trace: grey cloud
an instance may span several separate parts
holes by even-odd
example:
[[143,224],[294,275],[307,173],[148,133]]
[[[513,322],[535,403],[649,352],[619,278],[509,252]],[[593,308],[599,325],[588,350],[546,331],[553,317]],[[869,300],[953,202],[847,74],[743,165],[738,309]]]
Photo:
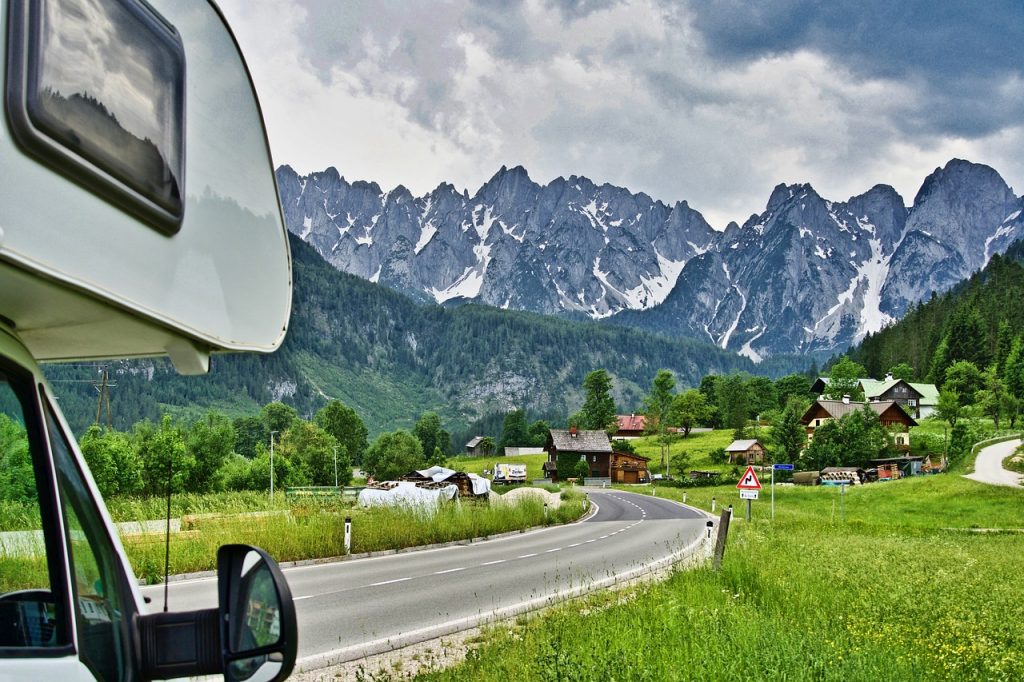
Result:
[[[1005,101],[1001,89],[1009,79],[1024,74],[1024,4],[1017,0],[995,0],[978,3],[876,0],[864,2],[819,2],[815,0],[779,0],[751,3],[734,0],[694,3],[695,23],[713,57],[729,62],[748,61],[807,49],[828,56],[857,77],[890,79],[915,84],[922,100],[918,114],[901,126],[908,135],[944,133],[980,137],[1018,123],[1024,116],[1021,98]],[[916,128],[905,124],[914,121]]]

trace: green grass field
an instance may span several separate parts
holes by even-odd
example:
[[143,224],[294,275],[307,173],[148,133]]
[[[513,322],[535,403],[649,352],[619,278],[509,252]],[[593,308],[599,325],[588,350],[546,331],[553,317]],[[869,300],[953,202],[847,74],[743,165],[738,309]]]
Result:
[[448,458],[447,464],[448,468],[469,473],[483,474],[484,469],[492,470],[496,463],[527,464],[527,482],[543,478],[542,466],[548,457],[545,453],[537,455],[509,456],[470,457],[462,456]]
[[[1024,506],[1024,491],[983,485],[949,474],[853,488],[845,496],[845,520],[841,519],[837,488],[776,488],[776,520],[770,520],[767,490],[754,505],[754,521],[733,523],[722,571],[705,568],[678,572],[663,582],[563,606],[537,617],[490,629],[462,665],[424,676],[436,680],[923,680],[1014,680],[1024,678],[1024,601],[1021,597],[1020,559],[1024,550]],[[708,508],[712,496],[741,510],[734,487],[687,489],[689,503]],[[661,489],[658,494],[681,497],[683,490]],[[969,532],[971,528],[1003,529],[995,533]]]

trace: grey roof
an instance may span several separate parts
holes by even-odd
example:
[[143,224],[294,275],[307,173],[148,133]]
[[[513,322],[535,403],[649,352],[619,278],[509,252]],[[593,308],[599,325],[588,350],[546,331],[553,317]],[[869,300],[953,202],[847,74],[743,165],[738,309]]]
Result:
[[820,405],[831,417],[838,419],[845,415],[861,409],[867,404],[873,410],[880,415],[889,409],[894,407],[905,415],[909,421],[911,426],[916,426],[917,422],[911,418],[897,401],[876,401],[867,403],[854,401],[846,402],[839,400],[825,400],[819,399],[808,409],[801,421],[805,423],[809,422],[811,413],[816,405]]
[[474,448],[482,441],[484,437],[478,436],[473,438],[468,442],[466,443],[465,448]]
[[759,441],[755,439],[749,440],[735,440],[724,450],[727,452],[745,452],[751,448],[755,444],[759,443]]
[[602,430],[579,430],[574,437],[569,430],[550,429],[550,434],[554,446],[557,450],[569,452],[611,453],[612,449],[610,441],[606,432]]

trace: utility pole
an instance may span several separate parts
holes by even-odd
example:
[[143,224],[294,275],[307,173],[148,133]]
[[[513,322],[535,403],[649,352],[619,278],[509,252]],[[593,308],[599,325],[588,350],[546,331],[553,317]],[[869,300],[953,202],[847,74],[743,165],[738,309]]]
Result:
[[106,413],[106,425],[109,430],[112,426],[112,414],[110,404],[110,388],[116,386],[116,383],[111,383],[109,379],[108,365],[98,365],[97,368],[100,374],[99,380],[92,382],[93,387],[97,390],[98,394],[95,423],[99,426],[104,409]]
[[280,432],[278,431],[271,431],[270,434],[270,495],[272,500],[274,496],[274,435]]
[[334,448],[334,469],[335,487],[338,488],[338,474],[337,445]]

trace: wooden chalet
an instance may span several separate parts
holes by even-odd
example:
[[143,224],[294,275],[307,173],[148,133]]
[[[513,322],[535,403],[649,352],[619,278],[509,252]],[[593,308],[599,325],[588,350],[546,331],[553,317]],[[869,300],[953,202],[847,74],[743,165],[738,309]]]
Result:
[[617,415],[617,430],[612,436],[617,439],[627,439],[638,438],[644,435],[647,425],[645,415],[640,415],[633,414],[629,415]]
[[590,469],[591,478],[610,477],[612,447],[607,433],[602,430],[579,430],[574,427],[570,429],[550,429],[544,450],[549,454],[544,467],[545,474],[550,475],[553,482],[558,480],[557,464],[559,457],[568,458],[571,454],[575,459],[586,461]]
[[882,426],[894,431],[893,438],[897,451],[910,451],[909,428],[918,424],[897,401],[858,402],[843,398],[843,400],[817,400],[810,406],[801,419],[807,430],[808,443],[812,440],[815,428],[831,419],[838,419],[867,405],[878,414]]
[[[870,402],[898,402],[908,414],[915,418],[921,418],[930,415],[937,405],[938,391],[934,384],[913,383],[900,379],[895,379],[889,374],[883,380],[859,379],[858,384],[864,394],[866,400]],[[828,377],[819,377],[811,387],[811,392],[821,395],[826,389],[829,381]]]
[[750,464],[759,463],[763,463],[766,455],[766,450],[759,440],[734,440],[725,450],[729,457],[729,462],[734,463],[739,457],[743,457],[743,463]]

